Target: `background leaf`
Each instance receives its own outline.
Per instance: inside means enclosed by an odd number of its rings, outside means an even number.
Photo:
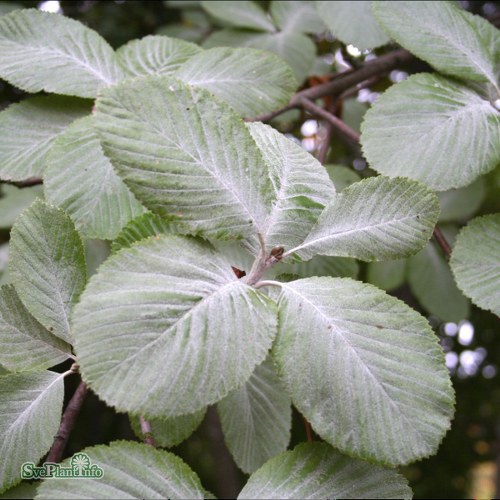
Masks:
[[[361,177],[351,168],[341,165],[324,165],[330,178],[333,182],[336,190],[338,192],[342,191],[344,188],[348,187],[352,184],[361,180]]]
[[[104,155],[98,136],[94,129],[94,121],[92,117],[86,117],[76,122],[57,138],[48,154],[44,186],[47,201],[65,210],[72,219],[80,233],[88,238],[107,239],[113,240],[123,227],[133,218],[145,212],[144,208],[135,198],[123,182],[114,171],[110,162]]]
[[[221,47],[206,50],[193,57],[180,68],[174,76],[191,85],[204,88],[227,102],[241,115],[247,117],[254,117],[275,110],[287,104],[298,85],[290,67],[281,59],[273,54],[259,50],[248,48],[242,48]]]
[[[71,344],[69,317],[72,307],[76,302],[85,285],[86,279],[85,257],[82,242],[70,218],[61,210],[38,200],[17,219],[11,231],[9,269],[17,292],[24,305],[33,316],[53,334]]]
[[[359,264],[355,259],[339,257],[334,257],[316,256],[309,260],[304,262],[286,263],[282,262],[273,268],[276,274],[280,274],[284,273],[288,274],[297,275],[301,277],[324,276],[357,278],[359,271]]]
[[[33,93],[43,91],[74,96],[95,98],[100,87],[112,85],[122,77],[122,71],[115,59],[114,51],[101,36],[81,23],[59,14],[52,14],[34,9],[25,9],[0,17],[0,50],[3,54],[0,64],[0,77],[25,91]]]
[[[258,366],[245,384],[218,402],[217,407],[226,444],[237,464],[244,472],[249,473],[253,472],[271,458],[286,449],[290,440],[291,424],[291,400],[284,390],[273,365],[272,360],[268,357],[265,362]]]
[[[307,498],[313,499],[332,498],[354,499],[367,498],[410,498],[412,494],[405,478],[394,471],[342,455],[325,443],[302,443],[292,450],[279,455],[270,460],[249,478],[248,482],[240,493],[237,499],[252,499],[257,498],[280,499]]]
[[[316,7],[320,16],[324,21],[334,36],[346,44],[351,44],[361,50],[368,49],[372,49],[383,45],[389,42],[389,38],[384,32],[373,15],[371,1],[366,0],[356,1],[316,1]]]
[[[500,265],[498,257],[498,251],[500,240],[500,213],[474,218],[460,233],[457,238],[450,262],[451,268],[460,289],[476,304],[484,309],[490,310],[500,317]]]
[[[482,204],[486,194],[485,177],[480,177],[468,186],[463,188],[450,190],[438,193],[441,211],[440,212],[439,222],[444,222],[466,220],[474,215]]]
[[[50,498],[139,498],[178,498],[203,499],[206,493],[203,489],[198,477],[182,460],[171,453],[161,450],[157,450],[145,444],[122,441],[115,441],[108,446],[102,445],[84,449],[92,464],[96,464],[104,470],[102,478],[53,478],[47,479],[39,486],[37,498],[43,499]],[[66,467],[70,466],[70,459],[66,459],[60,464]]]
[[[382,260],[406,256],[419,250],[430,237],[439,213],[438,200],[434,193],[421,184],[403,178],[391,179],[380,177],[373,177],[354,184],[344,190],[326,207],[302,244],[290,250],[306,260],[317,254],[322,255],[354,257],[363,260]]]
[[[2,196],[0,199],[0,212],[3,216],[0,220],[0,229],[8,229],[12,226],[19,215],[23,211],[31,205],[37,197],[43,198],[43,186],[36,186],[20,188],[6,184],[1,187]]]
[[[395,260],[376,262],[370,262],[367,267],[367,273],[366,280],[367,282],[385,290],[392,290],[402,285],[405,281],[406,277],[407,259],[398,259],[400,260]]]
[[[22,303],[12,285],[5,285],[0,288],[0,363],[10,371],[42,370],[56,365],[68,358],[71,351],[71,346],[48,332],[45,328],[32,317]]]
[[[42,176],[44,172],[47,153],[56,137],[69,125],[75,120],[84,116],[90,112],[90,106],[89,101],[70,97],[58,96],[36,96],[24,100],[20,103],[12,105],[0,113],[0,179],[21,181],[31,177]]]
[[[500,160],[500,114],[490,103],[468,88],[443,77],[423,73],[412,76],[387,90],[367,113],[362,126],[361,141],[364,153],[372,168],[384,175],[409,177],[420,181],[437,190],[447,190],[468,185],[477,177],[493,169]]]
[[[267,174],[267,167],[243,122],[227,104],[215,99],[204,89],[194,88],[165,76],[151,76],[125,82],[108,90],[97,102],[96,122],[101,134],[104,151],[137,198],[153,211],[163,216],[175,215],[193,232],[202,231],[207,236],[228,238],[246,236],[253,231],[262,231],[270,205],[270,184]]]
[[[208,246],[190,238],[161,235],[141,241],[109,258],[91,279],[73,315],[75,344],[83,378],[100,397],[120,410],[153,417],[170,417],[194,412],[222,398],[249,378],[256,365],[263,361],[275,335],[276,321],[274,303],[263,294],[237,280],[229,264]]]
[[[273,349],[273,354],[278,370],[296,407],[309,421],[316,432],[327,442],[349,455],[393,466],[408,463],[434,453],[448,428],[453,414],[453,393],[442,351],[433,332],[425,319],[405,304],[374,287],[346,278],[308,278],[284,284],[279,300],[279,330]]]
[[[324,22],[316,10],[313,2],[307,1],[283,1],[275,0],[270,3],[270,13],[276,25],[283,31],[307,33],[318,33],[326,30],[327,28]]]
[[[22,464],[29,461],[36,464],[49,449],[59,427],[63,404],[64,388],[64,378],[59,374],[46,371],[33,373],[11,374],[0,377],[0,455],[2,459],[0,463],[0,493],[21,481],[20,473]]]

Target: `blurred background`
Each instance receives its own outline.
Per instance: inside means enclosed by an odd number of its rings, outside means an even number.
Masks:
[[[432,243],[414,258],[394,262],[371,264],[344,262],[344,270],[335,272],[375,284],[408,303],[429,319],[443,347],[456,392],[457,403],[455,419],[441,446],[437,455],[402,469],[417,498],[500,498],[500,335],[498,318],[470,303],[456,287],[440,249]],[[196,1],[49,1],[0,1],[0,16],[15,8],[32,7],[72,17],[100,33],[114,48],[150,34],[160,34],[180,38],[208,46],[214,45],[213,35],[225,26],[211,18]],[[279,116],[271,124],[323,160],[338,190],[361,178],[373,175],[356,147],[329,135],[328,126],[314,118],[295,110]],[[246,481],[246,476],[238,470],[225,447],[216,413],[210,409],[199,429],[186,441],[172,450],[183,458],[199,475],[204,486],[220,498],[234,497]],[[442,209],[440,227],[451,243],[459,229],[473,216],[500,211],[500,167],[489,174],[465,188],[439,193]],[[373,51],[361,51],[351,45],[346,47],[325,31],[310,36],[316,47],[316,56],[300,67],[294,59],[289,60],[304,88],[329,79],[333,73],[357,66],[394,48],[389,46]],[[136,439],[126,415],[117,414],[91,394],[86,401],[66,451],[67,457],[85,447],[118,439]],[[387,87],[406,78],[408,74],[429,69],[426,65],[418,63],[392,71],[387,77],[377,79],[345,96],[336,106],[335,113],[358,132],[364,113]],[[17,214],[44,192],[40,185],[21,190],[0,184],[0,283],[9,279],[2,274],[7,262],[9,230]],[[487,18],[498,27],[500,10],[498,2],[459,2],[464,9]],[[24,98],[24,93],[0,80],[0,110]],[[89,265],[94,268],[107,256],[107,242],[88,242]],[[306,439],[302,418],[297,412],[294,416],[291,447]],[[67,379],[69,395],[75,389],[77,381]],[[271,2],[258,2],[266,10]]]

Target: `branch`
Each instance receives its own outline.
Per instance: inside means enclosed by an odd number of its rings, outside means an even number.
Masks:
[[[2,180],[1,183],[6,184],[13,185],[17,187],[22,188],[29,187],[42,184],[43,183],[43,179],[39,177],[32,177],[22,181],[21,181]]]
[[[147,420],[142,416],[139,417],[140,423],[141,431],[144,437],[144,443],[150,446],[155,447],[155,443],[150,422]]]
[[[304,417],[303,418],[304,423],[307,439],[307,441],[310,443],[314,441],[313,436],[311,425],[308,420]]]
[[[74,426],[88,391],[86,384],[82,381],[77,388],[66,408],[62,417],[60,426],[45,462],[59,463],[60,462],[70,434]]]
[[[451,248],[443,234],[440,229],[436,226],[434,229],[433,234],[434,238],[442,250],[445,255],[445,256],[448,261],[450,257],[452,252]]]

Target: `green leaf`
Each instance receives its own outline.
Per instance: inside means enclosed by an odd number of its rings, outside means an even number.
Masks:
[[[30,206],[37,197],[43,198],[43,186],[35,186],[27,188],[18,188],[14,186],[6,185],[2,185],[2,196],[0,199],[0,212],[3,216],[0,220],[0,229],[7,229],[11,227],[21,212]]]
[[[371,285],[367,285],[347,278],[309,278],[283,284],[279,301],[279,330],[273,349],[273,354],[278,370],[296,407],[309,421],[316,432],[327,442],[349,455],[392,466],[404,464],[434,454],[450,423],[453,412],[454,397],[443,354],[435,335],[425,319],[404,303]]]
[[[124,441],[115,441],[108,446],[102,445],[83,449],[89,458],[91,463],[103,468],[103,476],[99,478],[53,478],[47,479],[39,486],[37,499],[47,499],[62,498],[73,499],[114,498],[129,499],[145,498],[156,499],[175,498],[204,499],[206,494],[197,475],[182,460],[171,453],[161,450],[157,450],[150,446],[144,444]],[[72,459],[66,459],[60,464],[64,467],[69,467]]]
[[[35,318],[53,334],[71,344],[69,317],[72,307],[77,301],[86,281],[86,270],[83,246],[80,238],[70,218],[61,210],[38,200],[17,219],[11,231],[9,269],[17,292],[24,305]]]
[[[421,184],[404,178],[389,179],[382,177],[373,177],[352,185],[336,196],[324,210],[313,228],[302,244],[288,251],[289,254],[296,253],[305,261],[317,254],[322,255],[352,257],[367,261],[376,260],[384,260],[406,256],[422,248],[431,235],[439,213],[439,206],[437,198],[434,193]]]
[[[114,51],[102,37],[79,22],[61,15],[42,12],[36,9],[27,9],[13,12],[0,18],[0,50],[2,54],[0,65],[0,77],[25,91],[33,93],[43,91],[74,96],[95,98],[100,87],[111,85],[122,78],[122,70],[115,59]]]
[[[167,76],[151,76],[127,81],[106,90],[97,102],[96,122],[101,134],[104,151],[137,198],[153,211],[163,216],[176,216],[193,232],[203,232],[205,236],[225,238],[247,236],[253,231],[262,231],[270,208],[271,188],[265,163],[243,121],[227,104],[214,98],[207,90],[191,87]]]
[[[263,361],[275,335],[276,328],[275,305],[265,295],[237,280],[229,264],[208,246],[193,239],[160,234],[139,242],[111,256],[91,279],[73,315],[75,345],[83,378],[102,399],[121,410],[153,417],[170,417],[194,412],[222,398],[249,378],[256,365]]]
[[[352,184],[360,181],[361,177],[351,168],[341,165],[324,165],[330,178],[333,182],[336,190],[338,192],[342,191],[344,188],[348,187]]]
[[[233,456],[237,465],[246,473],[252,473],[272,457],[286,449],[290,440],[291,422],[291,400],[284,390],[274,368],[272,361],[268,356],[265,362],[258,366],[244,386],[232,392],[217,404],[217,409],[220,419],[226,445]]]
[[[274,33],[254,33],[245,31],[229,30],[221,30],[214,33],[204,42],[203,46],[206,48],[226,46],[237,47],[251,47],[266,50],[275,53],[288,63],[293,70],[296,80],[301,84],[309,73],[314,64],[316,55],[316,48],[313,42],[305,34],[290,31]]]
[[[168,234],[173,232],[172,230],[175,226],[169,221],[157,215],[150,212],[147,212],[129,222],[122,230],[113,242],[111,248],[113,254],[122,248],[130,247],[134,242],[159,234]]]
[[[260,150],[265,161],[269,167],[269,176],[274,190],[273,205],[268,218],[265,229],[261,233],[269,250],[278,245],[290,248],[300,244],[307,235],[317,220],[324,207],[335,195],[335,189],[324,168],[315,158],[298,145],[269,126],[259,122],[247,123],[248,129]]]
[[[459,288],[478,306],[491,311],[500,317],[500,265],[498,257],[498,252],[500,241],[500,214],[493,214],[474,218],[458,235],[451,257],[450,264]]]
[[[8,490],[4,494],[0,494],[0,500],[7,500],[18,499],[22,500],[35,498],[37,491],[38,483],[21,482],[21,483],[14,487]]]
[[[351,44],[362,50],[365,49],[372,49],[384,45],[389,42],[389,38],[381,28],[374,16],[372,10],[371,1],[316,1],[316,7],[320,16],[324,21],[334,36],[346,44]]]
[[[45,174],[45,193],[47,201],[65,210],[70,216],[81,234],[87,238],[114,239],[123,227],[132,219],[145,212],[144,208],[135,198],[123,182],[114,171],[110,162],[103,153],[98,136],[94,128],[94,118],[86,117],[74,123],[56,139],[47,157],[47,168]]]
[[[493,169],[500,160],[500,114],[490,103],[468,88],[443,77],[422,73],[411,77],[387,90],[368,112],[362,125],[361,141],[364,153],[372,168],[387,176],[406,176],[423,182],[437,190],[446,190],[469,185],[476,177]]]
[[[0,288],[0,363],[10,371],[42,370],[63,362],[71,351],[71,345],[54,336],[32,317],[22,303],[12,285],[5,285]]]
[[[87,270],[87,275],[92,276],[96,271],[100,265],[107,259],[110,254],[110,246],[108,242],[103,240],[94,239],[94,240],[86,239],[84,243],[85,254]]]
[[[4,1],[0,3],[0,16],[2,16],[11,12],[18,9],[22,9],[24,7],[23,6],[17,3],[13,2],[10,2]]]
[[[0,178],[6,180],[21,181],[31,177],[42,176],[44,172],[46,156],[48,151],[56,137],[69,125],[75,120],[84,116],[90,112],[90,106],[88,101],[64,96],[36,96],[24,100],[20,103],[12,105],[0,113]]]
[[[466,187],[459,189],[450,190],[438,193],[441,210],[439,220],[439,222],[445,222],[462,220],[466,220],[474,215],[481,205],[485,197],[486,193],[485,179],[482,176],[473,183]]]
[[[28,461],[36,464],[49,449],[60,424],[63,403],[64,389],[64,378],[59,374],[46,371],[30,373],[11,374],[0,377],[0,455],[2,459],[0,463],[0,493],[21,481],[21,465]]]
[[[138,40],[132,40],[117,50],[116,55],[119,62],[123,67],[128,77],[143,76],[154,74],[168,75],[174,73],[187,61],[198,53],[202,53],[202,49],[195,44],[161,35],[151,35]]]
[[[392,290],[399,287],[405,282],[406,277],[407,259],[401,259],[399,260],[394,260],[369,263],[367,267],[367,277],[365,281],[385,290]]]
[[[238,499],[253,499],[257,498],[284,499],[306,498],[311,499],[337,498],[348,499],[375,498],[412,498],[412,493],[405,478],[393,470],[387,469],[345,456],[324,443],[301,443],[292,450],[281,454],[270,460],[249,478],[248,482],[240,493]]]
[[[469,313],[469,301],[457,287],[450,268],[441,251],[430,241],[424,249],[408,260],[408,281],[413,293],[423,307],[429,312],[443,321],[449,321],[458,322],[468,317]]]
[[[152,433],[156,446],[167,447],[167,448],[175,446],[179,444],[189,437],[199,426],[205,416],[206,408],[192,414],[182,415],[177,417],[165,418],[148,419],[152,429]],[[139,416],[131,415],[130,420],[132,428],[137,437],[144,439],[140,424]]]
[[[261,50],[246,48],[219,47],[204,51],[193,57],[181,67],[175,75],[179,79],[191,85],[204,88],[227,102],[240,114],[246,117],[254,117],[282,107],[288,103],[298,85],[291,69],[284,61],[275,55]]]
[[[270,7],[270,13],[276,25],[283,31],[306,33],[318,33],[326,30],[327,28],[324,22],[317,12],[312,2],[308,1],[280,1],[276,0],[271,2]]]
[[[359,273],[359,265],[355,259],[339,257],[334,257],[316,256],[305,262],[283,263],[278,264],[275,268],[277,274],[285,273],[302,277],[322,276],[341,277],[347,277],[356,278]]]
[[[479,81],[488,81],[497,86],[492,54],[483,41],[481,34],[475,28],[474,16],[462,10],[452,2],[442,2],[424,1],[420,2],[408,1],[391,2],[374,1],[374,13],[378,21],[388,34],[404,47],[442,73],[461,78]]]
[[[213,0],[209,1],[201,1],[202,8],[215,18],[224,22],[231,26],[274,32],[275,28],[273,24],[267,15],[255,2],[243,0],[235,1],[218,1]]]

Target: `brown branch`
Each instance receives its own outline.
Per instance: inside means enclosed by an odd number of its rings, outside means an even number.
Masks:
[[[62,417],[60,426],[45,462],[57,463],[61,461],[63,454],[65,448],[71,432],[75,424],[88,391],[86,384],[82,381],[77,388],[66,408]]]
[[[444,253],[447,260],[450,258],[452,252],[451,248],[443,234],[440,229],[436,226],[434,229],[433,234],[434,238]]]
[[[266,113],[252,118],[245,118],[244,121],[251,122],[258,121],[265,122],[269,121],[278,116],[292,109],[299,107],[299,104],[289,104],[273,112]]]
[[[22,188],[29,187],[42,184],[43,183],[43,179],[38,177],[32,177],[22,181],[18,181],[4,180],[0,181],[1,183],[6,184],[13,185],[17,187]]]
[[[313,436],[311,425],[308,420],[304,417],[303,416],[304,423],[307,439],[308,442],[310,443],[314,441]]]
[[[155,447],[155,443],[151,425],[149,421],[147,420],[142,416],[139,417],[140,423],[141,431],[144,437],[144,443],[150,446]]]

